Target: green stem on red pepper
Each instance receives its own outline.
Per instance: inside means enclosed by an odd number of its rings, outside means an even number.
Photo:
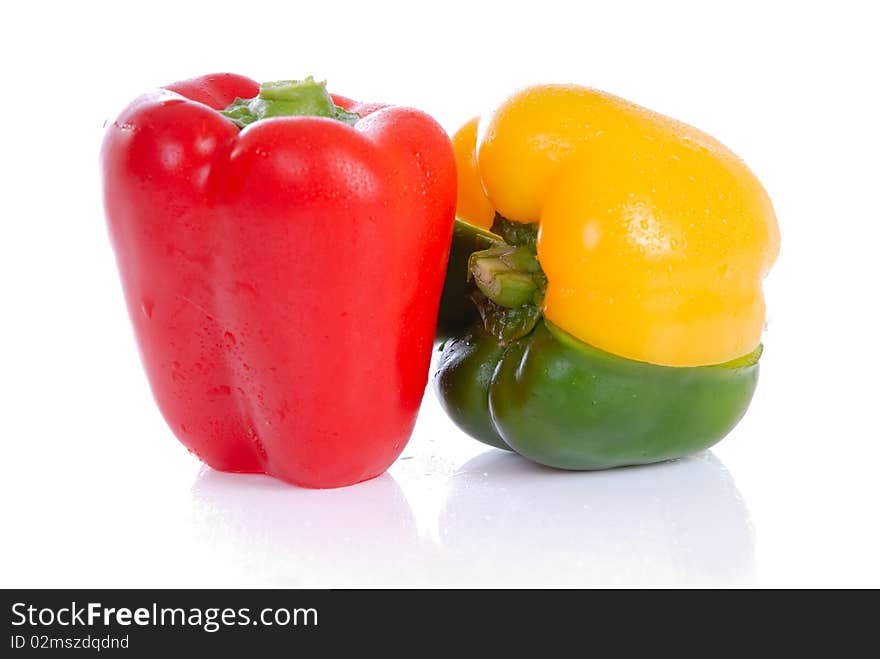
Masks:
[[[288,80],[263,83],[257,96],[249,99],[238,98],[225,109],[220,112],[242,128],[264,118],[287,116],[313,116],[331,118],[353,126],[361,117],[356,113],[350,112],[336,105],[326,89],[326,81],[319,82],[310,76],[303,80]]]

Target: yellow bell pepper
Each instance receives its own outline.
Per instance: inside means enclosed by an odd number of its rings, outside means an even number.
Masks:
[[[458,175],[457,202],[457,216],[472,225],[487,229],[491,228],[495,217],[495,210],[483,190],[477,163],[475,150],[479,117],[474,117],[464,124],[453,136],[452,143],[455,155]]]
[[[768,194],[742,160],[715,139],[690,126],[606,93],[572,85],[539,85],[521,91],[508,98],[490,116],[468,122],[453,138],[459,171],[459,218],[488,228],[496,214],[515,222],[538,223],[537,258],[548,280],[542,309],[547,320],[585,343],[623,358],[660,365],[684,367],[720,364],[752,353],[759,344],[765,313],[761,283],[779,253],[779,229]]]

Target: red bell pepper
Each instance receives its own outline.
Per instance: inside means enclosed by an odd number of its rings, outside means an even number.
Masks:
[[[226,471],[266,473],[303,486],[324,488],[351,484],[380,475],[399,456],[411,432],[425,387],[454,216],[456,179],[453,151],[444,130],[426,114],[410,108],[363,105],[329,94],[313,80],[262,85],[237,75],[221,74],[180,82],[136,99],[108,129],[101,154],[105,209],[128,309],[154,396],[171,429],[190,451],[214,468]]]

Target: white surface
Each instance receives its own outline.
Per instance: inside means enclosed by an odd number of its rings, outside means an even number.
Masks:
[[[200,10],[183,3],[17,3],[6,9],[0,35],[5,87],[0,249],[3,478],[0,586],[373,585],[661,585],[880,586],[880,448],[877,425],[880,204],[877,64],[880,60],[870,3],[731,3],[725,11],[709,3],[562,3],[546,1],[489,9],[478,3],[445,3],[430,15],[417,3],[312,3],[326,8],[208,3]],[[517,86],[536,81],[573,81],[606,89],[706,129],[744,156],[772,194],[783,233],[783,253],[767,284],[769,319],[761,383],[751,410],[735,432],[712,452],[675,464],[597,474],[563,474],[541,469],[468,440],[447,421],[429,389],[414,438],[390,474],[354,488],[325,492],[299,490],[265,478],[227,476],[203,468],[175,441],[152,403],[129,327],[100,206],[96,157],[104,123],[134,96],[152,86],[221,69],[266,80],[315,74],[349,97],[414,105],[431,113],[449,129]]]

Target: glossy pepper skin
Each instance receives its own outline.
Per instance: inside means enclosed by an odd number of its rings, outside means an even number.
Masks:
[[[218,74],[177,83],[135,100],[107,130],[101,157],[106,215],[132,323],[153,394],[169,426],[188,449],[212,467],[225,471],[266,473],[302,486],[324,488],[351,484],[380,475],[399,456],[411,432],[424,389],[452,228],[456,190],[454,158],[449,139],[431,117],[413,109],[360,104],[326,93],[322,85],[311,80],[262,86],[240,75]]]
[[[490,247],[499,237],[485,229],[471,225],[459,220],[455,220],[447,270],[441,297],[437,326],[437,339],[441,341],[454,336],[473,323],[479,316],[477,310],[469,296],[471,286],[468,263],[471,253]]]
[[[720,441],[744,415],[756,387],[765,309],[760,284],[778,253],[779,233],[770,201],[757,179],[735,155],[712,138],[691,127],[602,92],[569,85],[543,85],[516,92],[476,127],[469,121],[453,138],[459,163],[458,220],[445,290],[468,288],[478,319],[440,309],[447,326],[434,384],[444,408],[462,429],[487,444],[513,450],[537,462],[565,469],[597,469],[661,461],[691,454]],[[495,235],[493,246],[471,250],[472,239],[490,226]],[[495,212],[490,224],[485,203]]]
[[[582,343],[544,319],[526,337],[504,345],[477,324],[463,335],[445,344],[434,384],[450,417],[468,434],[488,445],[514,451],[538,463],[566,469],[591,470],[663,461],[688,456],[712,445],[728,434],[743,416],[757,386],[759,349],[741,360],[721,365],[690,368],[674,368],[621,359]]]

